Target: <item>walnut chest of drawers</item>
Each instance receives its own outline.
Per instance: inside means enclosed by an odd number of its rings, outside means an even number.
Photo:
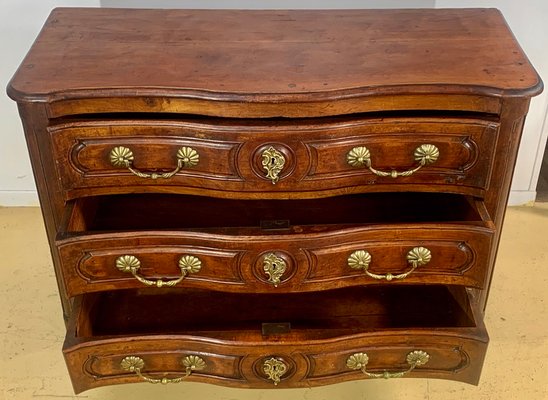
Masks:
[[[8,94],[18,103],[40,198],[67,325],[64,354],[76,393],[102,385],[134,382],[173,383],[190,380],[237,387],[269,388],[306,387],[363,378],[422,377],[450,379],[477,384],[488,342],[483,316],[521,132],[530,100],[543,86],[497,10],[230,11],[55,9],[8,87]]]

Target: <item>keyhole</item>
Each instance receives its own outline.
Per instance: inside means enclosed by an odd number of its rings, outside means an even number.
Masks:
[[[274,166],[276,162],[274,157],[272,157],[271,160],[271,165]]]
[[[274,271],[275,269],[276,271],[277,265],[276,263],[272,263],[272,268]]]

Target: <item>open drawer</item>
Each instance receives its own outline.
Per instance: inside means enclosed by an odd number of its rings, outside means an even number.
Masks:
[[[76,393],[102,385],[145,381],[156,383],[180,382],[185,379],[238,387],[305,387],[365,378],[410,376],[449,379],[477,384],[487,346],[488,337],[473,301],[465,287],[396,285],[395,286],[354,287],[314,293],[270,294],[232,294],[191,289],[187,291],[165,288],[158,291],[128,290],[89,294],[77,297],[64,346],[64,353]]]
[[[167,194],[145,194],[106,196],[79,199],[69,206],[64,230],[57,239],[64,279],[70,296],[95,291],[130,288],[170,286],[210,289],[231,292],[304,292],[378,283],[454,284],[484,288],[490,247],[494,229],[483,203],[470,197],[448,194],[424,193],[388,193],[355,195],[309,200],[231,200]]]

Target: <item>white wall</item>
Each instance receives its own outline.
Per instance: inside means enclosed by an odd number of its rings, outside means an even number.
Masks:
[[[293,0],[105,0],[67,0],[63,1],[47,0],[1,0],[0,5],[0,54],[4,55],[0,62],[0,80],[5,87],[39,31],[51,9],[58,6],[103,7],[168,7],[191,8],[361,8],[434,7],[495,7],[501,9],[520,43],[540,74],[548,84],[548,0],[530,0],[525,7],[523,2],[512,0],[471,1],[459,0],[304,0],[297,2]],[[0,206],[21,205],[37,205],[37,197],[21,125],[15,104],[1,91],[0,96]],[[525,128],[510,198],[511,204],[522,204],[534,199],[539,170],[548,132],[548,123],[544,123],[547,116],[548,91],[533,100]]]
[[[514,176],[510,198],[510,205],[524,204],[535,200],[536,194],[536,186],[548,135],[548,0],[530,0],[526,2],[513,0],[436,0],[436,8],[482,7],[495,7],[501,10],[518,41],[544,81],[546,88],[542,94],[532,99],[529,113],[527,117]]]
[[[435,5],[435,0],[101,0],[101,7],[167,8],[210,9],[231,9],[235,8],[250,9],[345,9],[368,8],[433,8]]]
[[[0,206],[25,205],[38,205],[35,186],[21,124],[15,103],[7,97],[4,90],[11,77],[33,42],[52,8],[59,6],[99,6],[99,0],[73,0],[65,1],[43,0],[38,1],[26,0],[1,0],[0,5],[0,53],[2,57],[0,61],[0,81],[2,85],[0,95]]]

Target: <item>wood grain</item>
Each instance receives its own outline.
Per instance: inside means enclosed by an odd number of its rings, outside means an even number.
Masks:
[[[410,94],[419,92],[493,96],[508,95],[533,96],[541,90],[542,83],[508,29],[500,13],[495,9],[427,10],[268,11],[61,9],[53,11],[39,36],[8,88],[9,94],[16,100],[52,101],[94,97],[124,97],[130,105],[137,96],[143,96],[142,109],[150,108],[146,103],[165,102],[166,96],[206,101],[207,108],[223,109],[219,102],[231,104],[256,103],[321,102],[314,106],[313,114],[333,106],[328,101],[378,94]],[[69,112],[91,112],[82,104],[82,109]]]
[[[361,372],[348,370],[346,359],[355,352],[367,352],[370,357],[368,369],[375,372],[406,370],[405,356],[411,351],[419,349],[429,352],[431,359],[427,365],[417,368],[410,376],[449,379],[471,383],[477,383],[486,348],[487,335],[481,319],[477,320],[469,301],[461,307],[448,289],[442,286],[424,287],[389,287],[372,289],[358,288],[321,293],[274,295],[218,295],[209,291],[166,291],[156,295],[127,291],[79,297],[76,303],[77,316],[72,320],[63,349],[76,393],[98,386],[141,381],[134,374],[121,369],[119,363],[127,355],[137,355],[146,360],[143,372],[155,377],[182,375],[180,360],[188,354],[200,355],[206,362],[206,368],[191,375],[190,380],[239,387],[274,388],[262,371],[262,361],[271,356],[281,357],[289,368],[279,387],[307,387],[365,378]],[[269,308],[276,304],[268,318],[292,323],[291,333],[274,337],[262,336],[260,326],[265,320],[264,308]],[[201,306],[188,308],[188,300]],[[166,298],[172,306],[166,309]],[[461,288],[462,295],[466,298],[465,290]]]
[[[488,339],[482,320],[495,263],[508,195],[530,97],[541,92],[543,85],[499,13],[495,9],[299,11],[249,11],[72,9],[55,9],[7,89],[18,103],[36,180],[65,316],[69,317],[64,352],[76,393],[102,385],[139,381],[134,375],[120,369],[120,360],[127,355],[143,356],[147,366],[142,373],[180,375],[180,357],[192,352],[205,357],[208,367],[189,379],[237,387],[272,387],[261,370],[265,357],[278,356],[289,365],[280,387],[307,387],[364,378],[346,368],[346,359],[354,352],[367,351],[372,371],[403,370],[407,352],[421,348],[431,353],[431,362],[414,370],[410,376],[451,379],[478,384]],[[176,278],[180,253],[195,254],[203,260],[202,272],[186,277],[179,289],[147,288],[113,267],[117,256],[132,253],[142,260],[142,275],[149,278]],[[438,161],[405,178],[379,177],[348,165],[346,155],[353,146],[368,146],[375,169],[411,169],[414,149],[423,143],[435,144],[441,151]],[[196,147],[201,163],[181,171],[170,180],[144,180],[110,164],[109,153],[113,146],[128,146],[135,153],[134,167],[147,172],[173,170],[178,147]],[[372,254],[371,272],[394,273],[406,271],[406,251],[417,245],[432,249],[432,260],[400,282],[376,282],[345,265],[351,251],[366,249]],[[261,150],[275,146],[287,159],[276,186],[266,179],[261,163]],[[269,251],[286,261],[288,270],[277,289],[267,283],[262,264]],[[259,327],[262,322],[291,322],[292,328],[287,335],[263,336]]]
[[[172,192],[215,195],[219,197],[278,198],[293,196],[322,197],[329,193],[355,191],[389,191],[398,186],[405,191],[412,191],[415,185],[421,185],[424,190],[435,190],[441,184],[446,191],[482,196],[486,189],[498,135],[499,123],[492,118],[455,117],[449,114],[432,117],[386,118],[349,117],[266,121],[233,119],[214,120],[197,118],[183,120],[169,119],[95,120],[73,121],[48,127],[54,147],[55,163],[67,199],[92,194],[163,190]],[[114,167],[109,160],[109,152],[119,145],[131,149],[135,158],[133,167],[142,171],[170,171],[177,165],[176,152],[182,146],[190,146],[200,154],[198,165],[183,169],[172,178],[154,180],[137,177],[124,168]],[[363,167],[353,167],[347,163],[347,155],[354,147],[365,146],[370,150],[372,163],[375,168],[386,171],[396,170],[405,171],[418,165],[413,156],[415,149],[423,144],[438,146],[440,157],[436,162],[407,177],[378,177]],[[280,174],[280,180],[273,186],[262,165],[262,151],[271,146],[285,153],[286,163]]]
[[[189,275],[177,286],[183,289],[195,287],[231,292],[285,293],[307,291],[318,291],[342,287],[383,283],[349,267],[347,259],[356,250],[367,250],[372,256],[370,271],[377,274],[402,273],[410,268],[405,256],[413,247],[424,246],[432,252],[432,260],[398,283],[430,284],[437,283],[483,287],[493,228],[490,220],[481,216],[482,203],[453,195],[434,194],[424,195],[406,193],[389,195],[375,194],[315,200],[265,201],[240,201],[169,195],[114,196],[80,200],[70,210],[69,224],[60,234],[56,243],[61,255],[61,263],[70,297],[87,292],[144,287],[133,276],[116,269],[116,259],[127,254],[135,256],[142,262],[139,274],[150,279],[175,279],[182,273],[177,265],[180,257],[189,254],[200,258],[203,266],[199,273]],[[278,287],[272,287],[263,269],[265,255],[273,252],[286,261],[287,268]],[[264,228],[265,220],[285,221],[287,227],[274,229]]]

